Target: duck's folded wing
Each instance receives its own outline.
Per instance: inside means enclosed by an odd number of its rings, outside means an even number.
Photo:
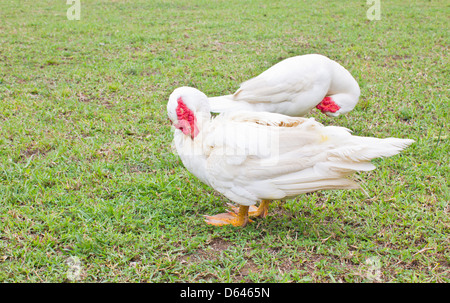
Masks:
[[[374,158],[394,155],[413,141],[392,138],[386,139],[381,139],[352,136],[347,129],[338,127],[325,127],[311,119],[297,118],[285,118],[279,121],[281,115],[269,114],[262,121],[254,122],[239,122],[228,120],[227,126],[213,131],[209,144],[211,148],[207,161],[207,172],[210,183],[213,187],[232,201],[245,205],[251,205],[262,199],[280,199],[318,190],[355,188],[359,186],[347,177],[356,171],[367,171],[376,168],[369,160]]]
[[[294,57],[285,60],[273,66],[259,75],[242,83],[233,96],[233,99],[239,101],[245,101],[250,103],[263,102],[277,103],[292,99],[292,95],[298,94],[304,92],[326,92],[330,84],[331,75],[328,70],[326,64],[309,61],[306,58]]]

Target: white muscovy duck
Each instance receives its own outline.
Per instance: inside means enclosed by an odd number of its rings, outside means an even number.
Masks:
[[[348,71],[338,63],[322,55],[316,53],[288,58],[276,64],[259,75],[241,84],[239,89],[232,95],[209,97],[211,111],[216,113],[241,110],[278,113],[295,117],[304,116],[312,109],[316,107],[324,113],[334,117],[351,111],[357,103],[360,95],[360,89],[358,83]]]
[[[413,140],[392,138],[381,139],[368,137],[353,136],[348,129],[334,126],[324,126],[311,118],[291,117],[275,113],[257,112],[237,112],[223,113],[212,119],[207,96],[196,88],[182,87],[174,90],[170,96],[167,106],[168,116],[175,127],[174,141],[177,152],[188,171],[232,201],[240,205],[230,212],[213,216],[206,216],[206,222],[215,225],[231,224],[235,226],[246,226],[249,216],[266,217],[270,200],[291,198],[300,194],[321,190],[358,188],[358,184],[346,177],[357,171],[369,171],[376,167],[369,161],[374,158],[394,156],[413,142]],[[252,206],[260,202],[259,208]]]

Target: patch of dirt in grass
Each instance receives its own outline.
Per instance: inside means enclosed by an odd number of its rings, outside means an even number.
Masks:
[[[209,244],[209,249],[198,249],[195,253],[187,255],[183,255],[178,257],[178,261],[185,263],[198,263],[204,260],[217,260],[218,256],[220,252],[226,250],[232,244],[220,238],[217,238],[212,240]]]
[[[227,249],[231,244],[229,242],[219,238],[214,238],[209,244],[212,250],[217,251],[223,251]]]
[[[54,148],[33,147],[35,146],[31,145],[24,150],[22,150],[19,157],[17,161],[23,163],[24,163],[30,159],[30,157],[40,156],[44,156],[52,150]]]
[[[201,263],[207,260],[212,261],[217,261],[220,257],[220,252],[227,250],[227,249],[233,244],[229,242],[220,238],[214,238],[208,245],[208,249],[199,249],[194,253],[188,255],[184,255],[178,256],[177,260],[181,263],[185,263],[186,265],[195,264]],[[245,278],[251,273],[255,273],[261,270],[256,263],[255,263],[250,259],[246,259],[246,263],[239,269],[235,270],[232,277],[234,282],[245,281],[251,282]],[[200,275],[199,278],[206,279],[210,279],[214,277],[213,273],[210,273],[206,275]]]
[[[251,273],[257,273],[261,271],[261,270],[251,259],[247,259],[247,261],[243,267],[239,270],[233,278],[234,278],[234,282],[238,282],[243,280],[247,282],[252,282],[249,280],[245,278]]]
[[[50,150],[50,149],[37,148],[29,147],[27,149],[22,152],[22,155],[28,158],[29,157],[33,155],[43,155],[47,154]]]

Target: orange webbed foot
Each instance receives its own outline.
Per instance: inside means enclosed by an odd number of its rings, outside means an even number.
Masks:
[[[248,222],[252,222],[248,217],[248,211],[249,207],[240,205],[238,213],[230,211],[226,213],[223,213],[212,216],[205,215],[206,220],[204,221],[208,224],[216,226],[230,225],[230,224],[237,227],[238,226],[244,227]]]

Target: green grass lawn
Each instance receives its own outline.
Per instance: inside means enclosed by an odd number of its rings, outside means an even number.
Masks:
[[[381,0],[381,20],[368,21],[366,1],[235,1],[171,1],[81,0],[80,22],[67,20],[65,1],[24,1],[2,0],[0,4],[0,282],[282,282],[450,282],[449,97],[449,3],[443,0],[406,2]],[[202,214],[216,214],[225,210],[227,200],[189,174],[171,148],[172,132],[166,113],[166,104],[170,93],[178,86],[194,86],[211,96],[235,92],[241,82],[255,76],[284,58],[309,53],[320,53],[338,61],[352,73],[361,86],[361,99],[355,110],[343,117],[329,118],[315,110],[310,115],[326,125],[334,124],[350,128],[359,136],[412,138],[417,142],[395,157],[376,160],[377,170],[356,175],[364,190],[323,191],[272,204],[268,218],[241,228],[207,226],[203,220]]]

